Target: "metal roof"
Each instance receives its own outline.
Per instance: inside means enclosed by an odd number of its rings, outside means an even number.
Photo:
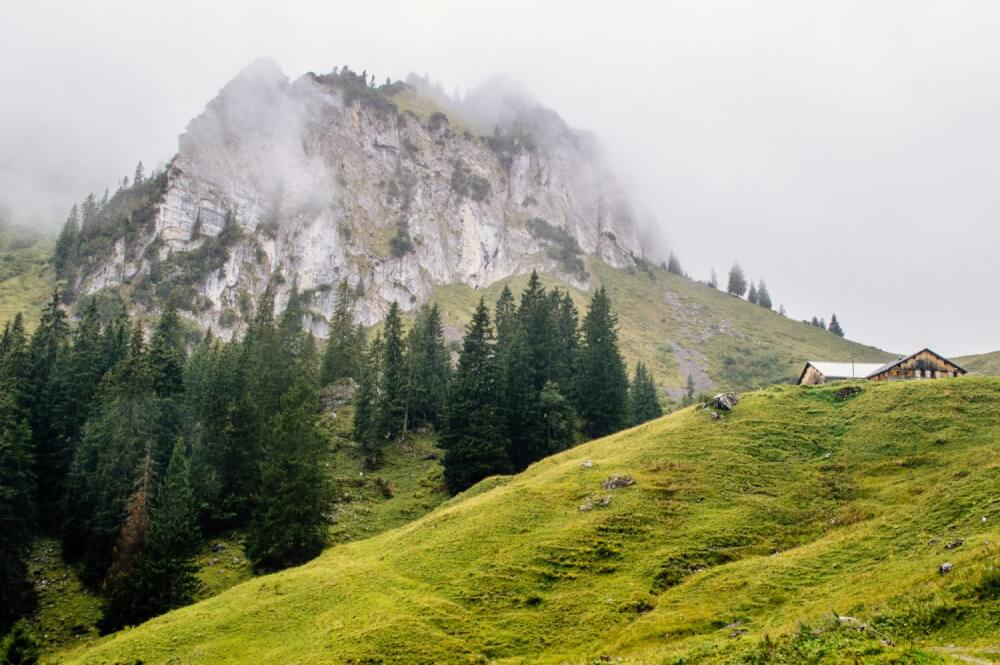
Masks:
[[[871,374],[883,367],[883,363],[843,362],[813,361],[808,361],[807,364],[812,366],[827,378],[866,378]]]
[[[959,366],[957,364],[932,350],[927,347],[911,354],[905,356],[901,356],[897,359],[881,365],[876,369],[872,371],[870,375],[879,374],[898,365],[907,360],[921,353],[926,352],[931,354],[946,362],[951,364],[964,374],[967,373],[966,370]]]

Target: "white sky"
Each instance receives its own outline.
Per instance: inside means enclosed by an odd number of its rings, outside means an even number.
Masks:
[[[259,55],[273,57],[290,76],[346,64],[382,78],[425,72],[449,89],[467,90],[497,72],[514,78],[575,126],[595,131],[616,161],[624,180],[658,223],[664,244],[675,249],[692,277],[705,278],[713,266],[721,277],[736,258],[751,277],[765,277],[774,298],[799,319],[837,313],[850,337],[903,353],[928,345],[948,355],[1000,349],[1000,225],[1000,2],[953,0],[813,1],[567,2],[385,2],[85,1],[5,1],[0,17],[0,202],[22,221],[61,220],[72,201],[110,186],[141,159],[152,167],[173,155],[177,135],[224,83]]]

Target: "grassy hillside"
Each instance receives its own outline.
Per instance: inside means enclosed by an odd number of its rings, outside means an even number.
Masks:
[[[622,349],[631,367],[640,358],[650,366],[657,381],[668,390],[674,400],[681,396],[689,374],[693,377],[698,391],[725,388],[744,390],[774,383],[795,381],[806,360],[827,360],[888,361],[897,356],[841,338],[823,330],[788,318],[704,285],[654,267],[644,270],[618,270],[593,260],[588,267],[594,284],[603,284],[609,291],[620,320]],[[434,295],[455,335],[468,319],[481,295],[493,306],[505,283],[518,295],[527,282],[527,276],[518,276],[477,291],[462,284],[438,288]],[[582,315],[586,310],[590,293],[570,289]],[[548,275],[542,279],[547,286],[566,287]]]
[[[336,544],[366,538],[403,525],[424,515],[448,498],[443,485],[439,458],[441,453],[432,434],[415,434],[386,450],[384,464],[376,471],[366,470],[356,444],[350,441],[351,407],[344,407],[324,416],[322,429],[328,442],[328,456],[320,462],[328,471],[334,494],[330,509],[329,544]],[[43,537],[35,544],[29,560],[30,573],[39,599],[37,611],[29,620],[45,651],[51,652],[97,639],[97,623],[100,618],[100,597],[81,584],[76,570],[62,560],[58,540]],[[199,587],[195,597],[200,600],[209,598],[254,577],[243,549],[243,532],[237,531],[215,535],[205,543],[196,559]]]
[[[334,547],[309,565],[243,583],[218,596],[62,656],[67,663],[266,662],[502,662],[562,663],[617,662],[945,662],[958,656],[992,658],[1000,630],[1000,468],[1000,379],[969,377],[954,380],[858,385],[861,394],[844,396],[839,387],[774,386],[744,396],[734,411],[717,418],[696,407],[543,460],[516,477],[490,478],[418,520],[372,538]],[[636,483],[618,490],[601,487],[612,474],[628,474]],[[944,561],[954,565],[949,575],[937,572]]]
[[[986,353],[959,357],[958,356],[955,360],[959,365],[971,373],[992,376],[1000,376],[1000,351]]]
[[[43,306],[51,295],[52,275],[47,263],[53,240],[49,235],[12,225],[0,219],[0,326],[20,312],[25,314],[29,328],[33,328]]]

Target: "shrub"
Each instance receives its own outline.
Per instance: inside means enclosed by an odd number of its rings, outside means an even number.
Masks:
[[[553,226],[545,220],[536,217],[528,220],[527,227],[532,236],[546,243],[548,256],[558,262],[562,269],[583,279],[587,277],[585,265],[581,258],[582,250],[575,238],[562,228]]]

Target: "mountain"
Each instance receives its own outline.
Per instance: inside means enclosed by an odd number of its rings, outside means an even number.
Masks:
[[[65,663],[162,662],[538,662],[714,663],[719,662],[936,662],[988,652],[1000,630],[1000,579],[996,543],[1000,535],[996,441],[1000,433],[1000,379],[969,377],[931,382],[862,383],[820,387],[774,386],[745,395],[733,410],[712,418],[710,410],[694,407],[543,460],[518,476],[489,478],[419,520],[369,539],[337,546],[303,567],[248,581],[212,599],[184,608],[60,657]]]
[[[153,316],[171,296],[192,325],[226,337],[241,332],[263,290],[272,286],[279,310],[294,284],[303,293],[310,330],[324,337],[341,279],[355,287],[358,320],[375,326],[392,300],[409,310],[433,300],[444,308],[450,340],[457,340],[479,296],[494,301],[505,284],[519,292],[528,271],[541,269],[548,285],[571,290],[582,311],[594,285],[607,286],[620,317],[623,349],[630,364],[644,360],[673,401],[684,396],[689,375],[697,392],[725,387],[743,389],[794,379],[807,358],[885,361],[894,355],[846,340],[661,269],[643,257],[641,238],[626,198],[589,133],[575,131],[508,81],[493,78],[459,103],[420,78],[373,87],[370,80],[347,69],[289,81],[273,63],[260,60],[228,83],[180,137],[179,151],[165,171],[134,179],[100,204],[83,202],[77,243],[57,272],[71,300],[122,298]]]
[[[955,360],[959,365],[971,373],[995,376],[1000,375],[1000,351],[957,357]]]
[[[128,198],[134,205],[120,208],[117,194],[107,211],[82,224],[80,257],[65,274],[77,297],[116,290],[154,311],[171,293],[198,324],[226,335],[239,331],[252,304],[270,284],[280,309],[294,284],[304,294],[313,331],[324,336],[339,282],[346,279],[360,297],[358,316],[365,325],[379,322],[392,300],[408,311],[428,299],[435,285],[461,283],[477,288],[538,266],[582,287],[590,282],[582,258],[595,255],[614,267],[632,266],[643,253],[630,207],[592,138],[569,128],[557,114],[515,94],[504,94],[495,81],[454,108],[420,84],[389,83],[377,87],[364,75],[345,69],[290,81],[273,62],[264,60],[245,68],[188,126],[166,171]]]

